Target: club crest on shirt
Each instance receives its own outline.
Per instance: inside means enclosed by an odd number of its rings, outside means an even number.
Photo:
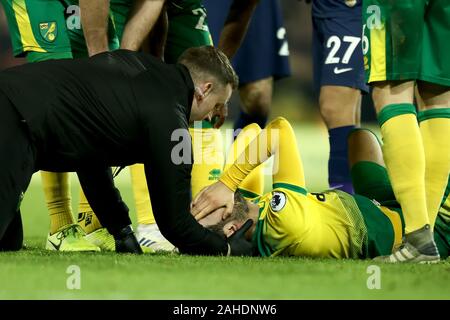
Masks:
[[[345,4],[349,7],[353,7],[357,4],[357,0],[345,0]]]
[[[271,211],[278,212],[284,208],[286,204],[287,198],[286,200],[286,195],[282,192],[273,192],[272,198],[270,202],[270,205],[272,209],[273,210]]]
[[[39,26],[40,33],[44,40],[48,41],[49,42],[54,42],[57,36],[57,26],[56,22],[43,22],[45,23],[40,23]]]

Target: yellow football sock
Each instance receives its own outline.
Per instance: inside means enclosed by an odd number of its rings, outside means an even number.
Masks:
[[[53,234],[64,227],[74,223],[71,205],[71,198],[69,177],[69,173],[58,173],[43,171],[41,171],[42,184],[45,197],[50,218],[50,234]]]
[[[425,179],[425,183],[427,202],[427,207],[430,224],[433,228],[447,186],[450,169],[450,108],[440,108],[427,110],[419,113],[420,129],[422,136],[424,147],[426,164]]]
[[[250,142],[256,138],[261,131],[261,129],[258,124],[254,123],[249,125],[242,129],[238,136],[232,145],[228,154],[224,171],[226,171],[234,162],[241,153],[245,151],[245,149]],[[253,199],[258,197],[262,195],[264,190],[264,183],[263,164],[261,164],[252,171],[242,182],[239,186],[239,189],[245,199]]]
[[[425,157],[422,139],[418,124],[414,106],[411,104],[392,104],[383,108],[379,114],[378,118],[384,143],[383,148],[383,154],[387,169],[396,198],[400,204],[405,218],[405,233],[409,233],[419,229],[429,223],[427,209],[425,190]]]
[[[146,179],[145,175],[144,164],[136,164],[131,166],[130,167],[130,171],[132,182],[136,211],[138,224],[154,224],[155,220],[152,209],[151,202]]]
[[[77,218],[78,223],[84,231],[88,234],[102,228],[102,226],[100,222],[90,206],[83,192],[82,188],[80,188],[80,192],[79,197],[80,197],[78,211],[78,220]]]
[[[191,177],[191,189],[193,198],[205,187],[210,185],[218,180],[223,172],[224,158],[221,130],[212,128],[209,122],[202,121],[200,126],[195,126],[194,128],[190,128],[192,139],[194,163],[192,168]]]

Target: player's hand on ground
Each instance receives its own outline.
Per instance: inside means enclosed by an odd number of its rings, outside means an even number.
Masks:
[[[242,226],[239,230],[238,230],[228,239],[228,243],[230,247],[229,255],[234,256],[252,256],[254,252],[254,248],[252,242],[247,240],[245,237],[245,233],[250,229],[253,224],[253,219],[248,219]]]
[[[193,201],[191,205],[191,212],[194,216],[196,220],[200,220],[217,209],[223,207],[223,214],[222,219],[226,219],[232,212],[234,204],[234,192],[226,186],[221,182],[219,181],[215,183],[199,192],[199,193]]]

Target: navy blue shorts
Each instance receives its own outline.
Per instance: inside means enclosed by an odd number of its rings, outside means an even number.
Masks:
[[[245,38],[239,50],[233,59],[233,65],[239,77],[241,85],[252,82],[272,76],[276,79],[290,76],[289,57],[289,52],[285,29],[283,23],[280,4],[278,0],[261,0],[254,13]],[[220,34],[227,16],[232,0],[204,0],[203,3],[207,10],[209,27],[215,44],[218,43]]]
[[[313,42],[314,76],[314,89],[319,92],[321,86],[328,85],[351,87],[359,89],[366,94],[369,90],[369,86],[365,83],[365,78],[361,37],[362,35],[362,27],[361,16],[350,17],[318,18],[313,16]]]

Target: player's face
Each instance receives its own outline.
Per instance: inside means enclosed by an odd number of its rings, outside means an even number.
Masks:
[[[209,82],[210,83],[205,83],[197,87],[194,95],[194,99],[191,110],[190,120],[191,122],[205,120],[203,119],[211,120],[211,117],[217,114],[227,105],[232,93],[232,88],[230,84],[223,86],[214,86],[214,84]]]

